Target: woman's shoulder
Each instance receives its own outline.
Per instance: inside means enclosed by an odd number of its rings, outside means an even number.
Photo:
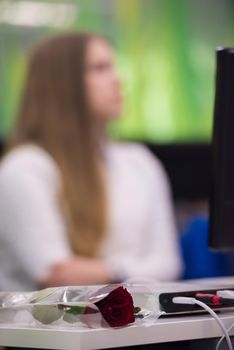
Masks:
[[[167,173],[163,165],[158,157],[154,154],[144,145],[139,143],[125,142],[121,142],[119,143],[114,143],[112,147],[113,147],[113,153],[115,153],[118,160],[119,167],[126,167],[136,174],[141,178],[146,180],[150,183],[158,183],[162,185],[169,186],[169,178]]]
[[[160,160],[159,160],[157,156],[150,151],[144,144],[132,142],[113,142],[112,145],[113,150],[119,157],[127,159],[130,161],[134,162],[139,165],[144,165],[145,167],[154,168],[158,168],[162,169],[163,167]]]
[[[14,175],[15,177],[21,174],[33,174],[49,176],[55,176],[57,172],[57,167],[52,157],[42,147],[32,144],[25,144],[16,147],[11,150],[2,157],[0,164],[0,178],[2,177]]]

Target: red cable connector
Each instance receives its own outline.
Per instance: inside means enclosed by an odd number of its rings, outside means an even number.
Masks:
[[[207,304],[208,305],[218,306],[223,304],[223,298],[220,296],[215,294],[197,293],[196,293],[195,297],[196,299],[201,301]]]

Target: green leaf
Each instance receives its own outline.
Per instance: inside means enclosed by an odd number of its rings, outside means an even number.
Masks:
[[[140,312],[141,310],[141,308],[139,307],[134,307],[134,314],[136,314]]]
[[[35,305],[32,309],[32,315],[35,319],[44,324],[49,324],[57,320],[64,314],[64,310],[59,309],[57,306],[53,305]]]
[[[85,310],[85,307],[83,306],[66,306],[66,313],[73,315],[80,315],[84,314]]]

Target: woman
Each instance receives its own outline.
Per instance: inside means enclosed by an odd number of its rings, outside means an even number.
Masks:
[[[141,276],[162,280],[176,279],[182,270],[176,239],[174,222],[167,179],[160,163],[141,145],[109,142],[106,137],[106,130],[108,122],[119,117],[122,110],[122,99],[119,78],[114,66],[113,50],[109,42],[101,36],[87,33],[69,33],[52,38],[43,42],[35,48],[31,55],[18,123],[11,138],[9,149],[2,161],[0,169],[0,289],[9,290],[27,290],[50,286],[104,283],[123,280],[130,277]]]

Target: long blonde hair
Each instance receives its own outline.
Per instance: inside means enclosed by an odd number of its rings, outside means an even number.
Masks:
[[[100,162],[100,158],[97,133],[95,127],[95,119],[90,115],[86,98],[86,93],[84,81],[86,46],[90,40],[99,36],[87,33],[70,33],[51,38],[39,44],[33,51],[29,59],[28,73],[22,99],[21,107],[17,124],[10,141],[10,148],[27,143],[34,143],[44,148],[55,160],[60,170],[62,187],[58,199],[68,223],[68,231],[71,245],[75,253],[86,256],[95,256],[106,231],[106,202],[105,189]]]

